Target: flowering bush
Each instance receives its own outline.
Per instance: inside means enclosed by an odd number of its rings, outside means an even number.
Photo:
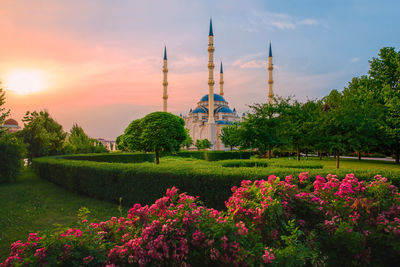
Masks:
[[[129,211],[127,217],[113,217],[108,221],[96,223],[83,220],[81,229],[66,229],[60,232],[47,234],[31,233],[26,242],[18,241],[12,244],[10,256],[1,266],[37,265],[94,266],[198,265],[255,266],[265,265],[272,266],[301,266],[305,265],[334,266],[339,264],[381,266],[400,261],[400,196],[397,188],[389,183],[386,178],[377,175],[372,182],[360,181],[350,173],[340,182],[334,174],[326,177],[317,176],[314,181],[310,181],[308,173],[301,173],[298,178],[287,176],[284,180],[272,175],[266,180],[253,181],[244,180],[239,188],[232,187],[233,194],[226,202],[227,211],[222,212],[202,206],[198,199],[183,193],[179,194],[175,187],[168,189],[165,196],[159,199],[151,206],[136,204]]]

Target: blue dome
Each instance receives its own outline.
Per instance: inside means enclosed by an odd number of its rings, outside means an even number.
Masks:
[[[215,112],[219,113],[221,112],[222,113],[233,113],[233,112],[230,108],[226,107],[221,107],[220,109]]]
[[[200,107],[196,108],[196,109],[191,112],[193,113],[207,113],[206,110]]]
[[[225,125],[229,125],[233,123],[229,121],[219,120],[215,122],[217,123],[216,124],[222,125],[220,124]]]
[[[214,101],[221,101],[226,102],[226,101],[221,95],[217,94],[214,93]],[[208,101],[209,98],[209,94],[208,94],[204,96],[203,96],[200,101],[202,102],[203,101]]]

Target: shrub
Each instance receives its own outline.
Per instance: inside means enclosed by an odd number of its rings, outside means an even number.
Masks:
[[[23,157],[25,153],[25,148],[21,140],[16,137],[15,135],[11,134],[2,134],[0,137],[0,182],[4,182],[15,181],[23,165]]]
[[[95,153],[97,154],[84,154],[72,155],[62,156],[62,158],[74,160],[83,160],[100,162],[119,163],[133,163],[150,162],[154,162],[155,157],[153,153],[105,153],[99,154]]]
[[[223,167],[266,167],[268,166],[268,162],[264,160],[224,160],[220,162]]]
[[[126,266],[130,265],[149,266],[201,266],[262,266],[389,266],[400,261],[398,250],[400,246],[400,198],[398,189],[381,176],[376,176],[372,182],[359,181],[354,175],[349,174],[340,182],[334,174],[325,178],[318,175],[313,183],[307,173],[301,173],[298,178],[288,176],[283,179],[270,174],[267,181],[263,180],[252,181],[243,180],[240,187],[233,187],[231,196],[226,203],[226,212],[210,209],[202,205],[197,198],[183,193],[179,194],[175,187],[168,189],[165,195],[150,206],[135,205],[129,211],[127,217],[112,217],[109,221],[95,223],[83,220],[79,228],[70,228],[54,233],[30,233],[27,242],[17,241],[12,244],[10,256],[1,266],[48,265],[77,266],[83,265],[98,266]]]
[[[310,169],[322,169],[323,167],[323,165],[322,164],[318,162],[302,161],[298,161],[292,160],[293,161],[275,162],[271,162],[270,166],[272,166],[278,168],[291,168]]]
[[[210,161],[214,161],[230,159],[249,159],[251,155],[251,152],[245,151],[206,151],[205,156],[205,160]]]

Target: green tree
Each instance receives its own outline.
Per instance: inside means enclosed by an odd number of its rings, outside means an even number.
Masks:
[[[382,135],[382,130],[384,118],[384,107],[377,97],[375,93],[371,88],[373,88],[373,83],[366,75],[359,78],[353,78],[348,87],[343,90],[343,95],[341,103],[341,110],[342,116],[346,122],[346,135],[351,151],[358,151],[358,159],[361,160],[361,152],[369,152],[373,150],[378,150],[379,144],[384,142],[384,135]]]
[[[212,143],[207,139],[203,139],[202,141],[201,139],[201,147],[204,149],[208,149],[212,147]]]
[[[80,125],[74,124],[70,131],[70,133],[64,145],[64,149],[66,153],[96,153],[109,152],[98,140],[88,137]]]
[[[120,146],[125,149],[123,150],[130,151],[144,151],[145,149],[143,146],[143,141],[142,143],[141,136],[143,131],[142,124],[142,119],[138,119],[133,121],[132,121],[125,130],[122,139],[120,143]]]
[[[258,104],[249,106],[251,110],[244,119],[244,120],[241,124],[241,128],[242,128],[240,137],[244,148],[258,149],[259,153],[263,156],[268,152],[268,157],[270,160],[272,148],[279,146],[283,143],[283,139],[281,138],[279,130],[283,121],[281,115],[287,104],[285,100],[277,99],[274,103]]]
[[[184,126],[185,124],[182,118],[179,117],[167,112],[154,112],[147,115],[143,118],[132,122],[125,131],[124,140],[129,148],[133,150],[150,151],[155,152],[156,160],[156,164],[159,164],[159,156],[160,152],[167,152],[178,151],[181,145],[187,136]]]
[[[195,143],[195,145],[197,149],[198,150],[202,149],[202,140],[197,139]]]
[[[5,93],[1,87],[0,90],[0,135],[5,132],[3,128],[1,127],[4,123],[5,119],[9,116],[10,112],[10,110],[7,110],[6,112],[5,108],[1,107],[5,104]]]
[[[400,51],[396,52],[393,47],[385,47],[380,50],[377,58],[373,58],[370,62],[370,69],[369,71],[370,77],[373,81],[375,86],[375,91],[381,96],[380,98],[385,108],[384,124],[383,127],[387,137],[384,144],[390,151],[396,155],[396,163],[400,163],[400,86]]]
[[[229,146],[231,151],[232,149],[233,151],[233,147],[237,147],[241,145],[240,132],[239,124],[233,124],[222,128],[221,130],[220,139],[225,146]]]
[[[182,146],[186,147],[186,149],[190,149],[188,148],[193,144],[193,140],[190,135],[189,130],[190,129],[185,128],[186,136],[186,138],[182,144]]]
[[[5,134],[0,135],[0,182],[7,181],[15,181],[18,176],[23,165],[23,157],[25,153],[25,147],[21,139],[17,138],[15,134],[9,134],[5,133]]]
[[[27,145],[28,157],[30,162],[32,158],[37,157],[49,155],[61,154],[63,150],[63,145],[66,137],[66,133],[64,133],[61,125],[56,122],[53,118],[51,118],[47,110],[44,110],[39,112],[34,111],[32,112],[27,112],[23,120],[24,124],[24,129],[18,132],[18,136],[22,137],[22,138]]]

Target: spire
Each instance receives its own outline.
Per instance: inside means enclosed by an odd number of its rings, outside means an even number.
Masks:
[[[269,57],[272,57],[272,52],[271,43],[270,41],[269,50]]]
[[[162,59],[167,60],[167,52],[166,47],[165,45],[164,54],[164,58]]]
[[[221,60],[220,71],[220,73],[223,73],[223,69],[222,62]]]
[[[210,25],[209,32],[209,36],[213,36],[212,20],[210,17]]]

